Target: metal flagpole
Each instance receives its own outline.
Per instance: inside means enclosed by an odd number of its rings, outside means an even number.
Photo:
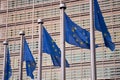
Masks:
[[[42,80],[42,28],[43,24],[42,26],[43,22],[41,19],[38,19],[39,29],[39,43],[38,47],[39,49],[38,58],[39,56],[38,61],[38,80]]]
[[[65,42],[64,29],[64,12],[66,8],[66,5],[62,3],[60,5],[61,12],[60,25],[60,37],[61,41],[60,39],[60,44],[61,48],[60,46],[61,50],[61,77],[62,79],[60,80],[66,80],[66,73],[65,66],[66,68],[65,63],[66,65],[65,60]]]
[[[6,39],[3,43],[4,47],[4,57],[3,61],[4,59],[3,64],[3,76],[2,80],[5,80],[5,72],[6,60],[6,55],[7,51],[8,41]]]
[[[22,80],[22,74],[23,62],[23,58],[24,48],[23,44],[25,32],[24,31],[20,31],[19,34],[20,36],[21,34],[21,42],[20,55],[20,60],[19,65],[20,63],[19,68],[19,80]]]
[[[95,44],[95,37],[94,24],[93,11],[93,1],[95,0],[90,0],[90,42],[91,56],[91,80],[97,80],[97,79],[96,75],[97,77],[96,72],[96,57]]]

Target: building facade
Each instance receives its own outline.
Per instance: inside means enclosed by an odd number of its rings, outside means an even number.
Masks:
[[[37,19],[42,18],[44,21],[44,25],[47,30],[58,45],[60,48],[60,11],[59,7],[60,1],[58,0],[0,0],[0,80],[2,80],[3,68],[3,59],[4,49],[3,42],[7,37],[9,41],[9,46],[11,58],[12,74],[12,78],[11,76],[10,80],[18,80],[19,76],[18,74],[19,68],[19,64],[20,44],[20,38],[19,31],[23,30],[25,31],[25,35],[28,42],[31,50],[36,61],[37,63],[38,61],[38,30],[39,26],[37,22]],[[120,0],[99,0],[99,4],[101,8],[105,21],[108,27],[108,29],[112,37],[112,39],[116,46],[115,51],[111,51],[107,48],[104,45],[102,35],[99,31],[95,31],[95,38],[96,44],[98,44],[101,46],[98,48],[96,48],[97,71],[97,79],[102,80],[120,80]],[[90,50],[86,49],[82,49],[66,43],[66,58],[70,64],[70,68],[66,68],[66,80],[90,80],[90,74],[91,76],[90,67]],[[89,19],[89,0],[64,0],[67,6],[66,12],[73,21],[74,21],[83,28],[87,29],[89,31],[90,20]],[[51,61],[51,59],[49,55],[45,53],[43,53],[43,62],[42,75],[43,79],[41,80],[61,80],[61,75],[60,68],[58,67],[54,67]],[[24,62],[23,75],[23,80],[30,80],[30,79],[26,74],[25,67],[25,63]],[[37,80],[37,67],[34,72],[35,80]]]

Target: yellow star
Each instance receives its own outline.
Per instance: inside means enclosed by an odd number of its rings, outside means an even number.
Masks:
[[[85,42],[88,43],[88,41]]]
[[[52,43],[54,43],[54,40],[52,40]]]
[[[53,48],[56,46],[52,45]]]
[[[75,33],[74,35],[73,33],[73,37],[76,37]]]
[[[76,39],[76,42],[78,42],[78,39]]]
[[[77,30],[76,26],[75,28],[74,26],[74,30]]]
[[[73,33],[75,31],[73,27],[72,30]]]
[[[85,35],[84,31],[83,34],[84,35]]]
[[[57,49],[55,49],[55,52],[57,52]]]
[[[106,32],[105,34],[104,32],[104,36],[107,36]]]
[[[28,67],[30,67],[30,64],[28,64]]]
[[[11,73],[9,70],[9,75]]]
[[[74,26],[72,29],[72,32],[76,32],[74,31],[77,30],[76,26],[75,28]]]
[[[83,43],[81,40],[80,44],[82,45]]]

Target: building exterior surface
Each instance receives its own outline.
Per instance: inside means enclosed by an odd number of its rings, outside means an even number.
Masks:
[[[28,42],[31,50],[36,61],[37,63],[38,61],[38,30],[39,26],[36,20],[40,18],[44,19],[44,25],[52,37],[58,45],[60,48],[60,12],[59,5],[60,1],[58,0],[0,0],[0,80],[2,80],[3,66],[3,58],[4,50],[3,41],[7,38],[8,38],[11,58],[12,74],[12,78],[11,76],[10,80],[18,80],[19,76],[18,74],[19,66],[20,43],[20,38],[19,31],[23,30],[25,31],[25,35]],[[112,39],[116,46],[115,51],[111,51],[107,48],[104,45],[101,33],[97,31],[95,31],[95,36],[96,44],[98,44],[102,47],[96,48],[97,72],[97,79],[102,80],[120,80],[120,0],[99,0],[99,3],[109,31],[112,37]],[[66,80],[90,80],[90,74],[91,76],[90,67],[90,50],[86,49],[82,49],[66,43],[66,57],[68,61],[70,64],[70,68],[66,68]],[[90,20],[89,19],[89,0],[64,0],[67,6],[66,12],[70,17],[70,18],[83,28],[87,29],[89,31]],[[42,75],[43,79],[41,80],[61,80],[61,75],[60,68],[58,67],[54,67],[51,61],[51,59],[49,55],[45,53],[43,53],[43,64]],[[25,68],[25,64],[24,62],[23,75],[23,80],[31,80],[26,74]],[[37,80],[37,67],[34,72],[35,80]]]

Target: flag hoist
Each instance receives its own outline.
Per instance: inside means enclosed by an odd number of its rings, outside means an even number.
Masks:
[[[93,15],[94,17],[93,12],[93,4],[94,0],[90,0],[90,44],[91,58],[91,80],[97,80],[97,79],[96,75],[97,77],[96,70],[96,57],[95,44],[95,34],[94,27],[94,23],[93,18],[94,20]]]
[[[20,31],[19,34],[20,36],[21,34],[21,40],[20,53],[20,57],[19,61],[20,59],[19,65],[20,63],[19,68],[19,80],[22,80],[23,75],[22,74],[23,62],[23,58],[24,48],[23,43],[25,32],[24,31]]]
[[[64,28],[65,30],[64,21],[64,14],[66,7],[67,6],[63,3],[60,3],[60,15],[61,13],[60,18],[60,42],[61,56],[61,77],[62,79],[60,80],[66,80],[66,73],[65,64],[66,66],[65,59],[65,33]]]
[[[2,80],[9,80],[9,79],[12,75],[11,63],[10,59],[10,55],[9,50],[8,41],[6,39],[3,43],[4,47],[4,53],[3,66],[3,76]]]
[[[39,42],[38,49],[39,47],[38,60],[38,80],[42,80],[42,31],[43,33],[42,29],[43,25],[41,24],[43,24],[43,20],[42,19],[38,19],[39,29]]]
[[[6,53],[7,49],[6,51],[8,43],[9,42],[5,41],[3,42],[4,48],[4,57],[3,61],[4,59],[3,64],[3,78],[1,79],[5,80],[5,72],[6,60],[6,55],[7,51]]]

